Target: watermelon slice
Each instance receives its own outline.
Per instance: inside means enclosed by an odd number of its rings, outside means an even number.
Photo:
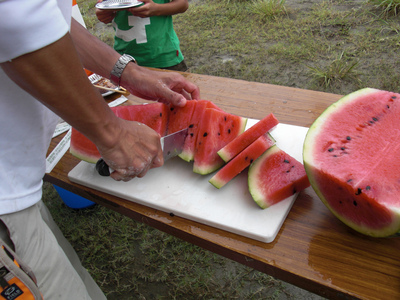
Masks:
[[[221,167],[224,163],[222,159],[218,156],[217,151],[223,147],[244,131],[246,125],[247,119],[239,116],[234,115],[218,110],[211,108],[206,108],[198,127],[198,136],[196,142],[193,170],[196,173],[204,175],[211,173]]]
[[[242,134],[240,135],[231,142],[224,147],[218,151],[218,155],[226,162],[227,162],[237,155],[258,138],[273,128],[278,124],[278,121],[273,114],[266,115],[266,117],[259,121],[248,129]]]
[[[152,103],[150,104],[120,106],[111,108],[117,116],[123,119],[137,121],[145,124],[158,132],[162,136],[166,134],[169,111],[167,105],[160,103]],[[70,153],[80,159],[90,163],[96,163],[100,158],[100,154],[94,143],[76,129],[72,128],[71,132]]]
[[[195,100],[191,100],[193,101],[187,101],[187,104],[183,107],[178,107],[171,105],[170,108],[168,126],[168,131],[167,129],[168,134],[171,134],[185,128],[188,128],[191,123],[193,113],[196,106],[197,101]]]
[[[400,94],[368,88],[347,95],[332,105],[321,114],[309,129],[304,144],[303,155],[304,165],[311,184],[317,194],[325,205],[343,222],[358,232],[375,237],[383,237],[391,235],[400,230],[400,158],[398,154],[400,149]]]
[[[206,108],[212,108],[216,110],[223,111],[212,102],[207,100],[197,100],[192,116],[189,126],[188,135],[185,142],[182,153],[178,156],[182,159],[189,162],[194,160],[195,149],[198,131],[198,127],[203,115]]]
[[[302,164],[282,150],[277,146],[275,145],[270,148],[254,162],[250,166],[248,174],[248,180],[249,190],[255,202],[262,208],[266,208],[283,200],[310,186],[305,170]]]
[[[217,188],[221,188],[240,173],[269,148],[275,144],[275,140],[267,133],[260,137],[241,152],[231,160],[208,181]]]

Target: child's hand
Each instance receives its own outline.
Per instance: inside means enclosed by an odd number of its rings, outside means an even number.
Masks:
[[[111,23],[114,18],[116,14],[116,11],[111,10],[107,10],[97,9],[97,7],[95,12],[98,19],[100,21],[106,24]],[[104,0],[98,0],[97,4],[98,3],[102,2]]]

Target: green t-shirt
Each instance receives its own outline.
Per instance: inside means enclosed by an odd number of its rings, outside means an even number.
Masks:
[[[115,30],[115,34],[114,49],[121,54],[125,53],[133,56],[139,65],[144,66],[158,68],[164,68],[173,66],[178,64],[184,59],[179,46],[179,40],[173,28],[172,16],[156,16],[148,18],[142,18],[134,16],[127,11],[119,11],[113,21],[113,25]],[[156,0],[155,3],[168,3],[170,0]]]

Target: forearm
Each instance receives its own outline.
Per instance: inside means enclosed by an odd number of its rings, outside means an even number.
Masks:
[[[155,9],[151,15],[154,16],[164,16],[173,15],[181,13],[183,13],[188,9],[189,5],[187,0],[173,0],[168,3],[160,4],[155,3]]]
[[[10,78],[29,93],[70,124],[87,135],[93,141],[105,145],[112,142],[113,134],[110,129],[110,125],[115,121],[115,116],[109,108],[100,94],[90,83],[75,52],[73,43],[68,33],[63,38],[37,51],[23,55],[8,62],[1,64],[1,66]]]

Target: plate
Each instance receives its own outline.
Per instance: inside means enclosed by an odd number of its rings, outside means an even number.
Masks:
[[[96,8],[106,10],[110,10],[125,9],[134,7],[139,6],[143,4],[143,2],[135,0],[108,0],[96,4]]]

